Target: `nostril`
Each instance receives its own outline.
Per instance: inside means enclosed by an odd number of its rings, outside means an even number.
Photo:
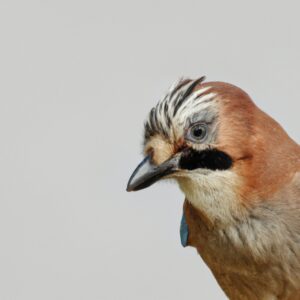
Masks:
[[[153,163],[154,151],[153,147],[149,147],[145,152],[145,155],[148,156],[149,156],[150,162],[151,163]]]
[[[147,152],[148,155],[153,156],[154,155],[154,151],[153,147],[150,147]]]
[[[155,165],[159,165],[173,156],[174,152],[174,148],[173,144],[168,141],[164,138],[160,136],[155,136],[145,145],[144,152],[145,155],[149,155],[151,158],[151,162]]]

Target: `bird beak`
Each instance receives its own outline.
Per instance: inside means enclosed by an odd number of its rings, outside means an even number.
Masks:
[[[177,171],[179,163],[180,156],[176,155],[161,164],[157,166],[151,163],[151,155],[147,155],[144,159],[137,167],[132,174],[128,182],[127,187],[127,191],[137,191],[146,188],[150,186],[160,179]]]

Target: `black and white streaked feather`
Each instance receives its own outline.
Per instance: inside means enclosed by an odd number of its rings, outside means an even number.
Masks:
[[[201,88],[195,91],[195,88],[205,80],[204,76],[195,80],[184,78],[182,78],[173,84],[166,95],[158,102],[156,106],[152,108],[146,121],[144,135],[145,142],[151,137],[157,134],[163,135],[164,137],[169,138],[173,137],[179,129],[183,130],[185,121],[197,118],[197,111],[199,116],[200,111],[205,114],[207,119],[210,115],[211,119],[215,114],[205,108],[212,106],[209,103],[214,100],[216,94],[210,91],[211,87],[207,86]],[[200,104],[202,104],[200,110]]]

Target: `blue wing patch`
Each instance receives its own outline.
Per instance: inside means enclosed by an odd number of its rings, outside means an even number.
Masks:
[[[187,246],[189,232],[187,222],[186,224],[186,220],[184,212],[183,211],[182,220],[181,218],[180,233],[180,237],[182,246],[185,247]]]

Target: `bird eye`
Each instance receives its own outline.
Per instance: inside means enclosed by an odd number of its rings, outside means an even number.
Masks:
[[[203,141],[206,136],[207,132],[207,128],[205,124],[201,123],[200,125],[199,123],[194,125],[188,130],[188,133],[187,138],[192,141],[196,142],[200,142]]]

